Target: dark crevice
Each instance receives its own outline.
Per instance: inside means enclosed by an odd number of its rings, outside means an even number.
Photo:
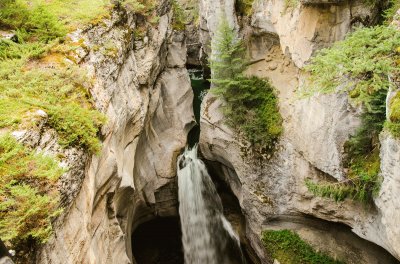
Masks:
[[[203,76],[204,76],[203,69],[198,67],[194,67],[192,68],[188,68],[189,73],[194,96],[193,99],[193,108],[195,119],[197,124],[192,128],[188,135],[188,145],[191,149],[195,144],[199,142],[200,132],[200,118],[201,104],[204,97],[210,87],[209,81],[205,80]]]

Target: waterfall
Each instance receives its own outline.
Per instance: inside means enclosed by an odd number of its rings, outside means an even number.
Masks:
[[[197,144],[191,149],[187,148],[183,154],[179,156],[177,164],[178,170],[179,202],[179,210],[181,222],[182,236],[185,264],[241,264],[245,263],[240,247],[240,243],[238,237],[234,232],[230,224],[225,218],[223,214],[222,204],[215,187],[208,173],[204,163],[197,156]]]

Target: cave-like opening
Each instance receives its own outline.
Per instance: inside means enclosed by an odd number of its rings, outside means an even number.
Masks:
[[[137,264],[184,264],[182,247],[180,223],[178,217],[165,217],[163,218],[157,218],[146,222],[138,226],[134,231],[131,238],[132,242],[132,249],[133,257],[136,263]]]

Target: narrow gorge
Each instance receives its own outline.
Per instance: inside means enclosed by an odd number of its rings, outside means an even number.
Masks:
[[[395,0],[128,0],[51,0],[5,0],[0,9],[0,263],[75,264],[293,264],[301,263],[400,264],[400,131],[395,126],[400,119],[399,79],[400,35],[400,3]],[[391,29],[383,36],[371,33],[361,41],[356,39],[347,46],[340,46],[364,29]],[[377,113],[383,115],[378,131],[366,129],[367,139],[357,140],[366,121],[376,120]],[[369,57],[381,58],[393,57],[394,65],[373,59],[378,71],[371,65],[363,66]],[[368,154],[353,151],[357,145],[368,141]],[[348,47],[361,49],[362,59],[351,55]],[[324,65],[329,59],[344,60],[343,64]],[[340,76],[328,80],[328,73],[338,70]],[[348,61],[356,61],[350,71],[345,72]],[[313,85],[322,87],[326,82],[333,87],[315,90]],[[244,95],[239,87],[251,87]],[[233,98],[227,97],[227,89],[232,89]],[[230,49],[226,54],[220,48],[224,45]],[[375,170],[372,186],[368,180]],[[383,87],[377,80],[390,83]],[[389,55],[379,53],[390,48]],[[374,108],[379,98],[379,111]]]

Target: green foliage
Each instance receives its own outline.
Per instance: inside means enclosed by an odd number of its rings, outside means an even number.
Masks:
[[[269,152],[273,150],[274,146],[282,132],[282,118],[278,110],[278,103],[273,88],[268,81],[263,80],[257,77],[247,77],[240,74],[222,87],[218,87],[213,91],[225,100],[226,104],[224,108],[226,117],[228,118],[228,124],[232,127],[236,127],[239,131],[243,133],[253,146],[260,148]]]
[[[209,63],[212,70],[213,76],[212,82],[217,86],[221,88],[233,78],[244,71],[246,69],[245,50],[243,43],[239,38],[237,38],[235,30],[229,26],[228,22],[225,16],[222,16],[218,29],[212,43],[212,52]]]
[[[389,117],[390,121],[386,121],[385,124],[385,128],[388,129],[393,136],[397,138],[400,138],[400,92],[397,92],[397,93],[391,100],[389,108],[390,110],[390,115]]]
[[[97,111],[81,107],[79,104],[72,102],[64,106],[60,105],[49,107],[49,113],[50,117],[49,122],[57,131],[61,138],[60,140],[60,144],[65,146],[78,145],[82,146],[86,149],[93,153],[97,153],[100,149],[101,145],[97,137],[98,127],[105,122],[105,117]]]
[[[0,40],[0,61],[3,61],[9,59],[20,59],[29,57],[30,58],[38,58],[39,56],[45,52],[45,47],[40,43],[36,43],[38,42],[19,44],[14,42],[10,40]]]
[[[57,180],[64,172],[52,158],[34,152],[21,145],[10,135],[0,136],[0,236],[3,240],[11,242],[15,246],[25,242],[29,239],[33,239],[37,242],[42,243],[47,240],[52,231],[51,220],[61,212],[58,208],[59,194],[55,185]]]
[[[99,112],[92,110],[87,92],[81,85],[86,79],[83,75],[78,73],[78,69],[71,67],[64,67],[49,69],[44,69],[38,68],[27,71],[23,71],[24,63],[21,61],[6,60],[0,63],[0,127],[13,126],[26,123],[31,121],[30,113],[38,109],[43,109],[49,116],[49,124],[56,129],[60,137],[60,143],[66,146],[81,146],[92,152],[98,152],[100,144],[97,135],[98,127],[104,123],[105,119]]]
[[[44,0],[2,0],[0,4],[0,28],[25,30],[30,35],[35,36],[45,40],[53,39],[64,35],[69,30],[73,30],[83,25],[86,25],[103,17],[108,16],[109,12],[110,0],[54,0],[50,1]]]
[[[350,92],[350,95],[356,102],[363,103],[369,108],[372,93],[382,90],[388,90],[389,85],[388,74],[395,75],[399,74],[399,69],[397,62],[399,55],[396,50],[400,45],[400,31],[391,26],[378,26],[370,28],[360,28],[351,34],[343,41],[338,42],[331,48],[321,50],[312,60],[310,65],[306,68],[311,74],[312,85],[307,91],[308,94],[321,93],[331,93],[336,91],[341,84],[339,92]]]
[[[143,15],[144,16],[149,16],[154,10],[156,6],[156,1],[152,0],[121,0],[122,6],[128,10],[128,11]]]
[[[87,91],[81,85],[87,81],[83,73],[79,73],[80,69],[76,66],[64,64],[65,55],[55,53],[51,50],[59,43],[57,39],[66,35],[66,28],[59,18],[63,11],[64,4],[72,5],[70,0],[64,1],[56,0],[49,2],[41,0],[32,1],[29,5],[26,0],[8,0],[1,3],[0,16],[0,25],[17,30],[18,43],[8,40],[0,40],[0,127],[35,126],[30,113],[42,108],[49,116],[49,124],[59,132],[61,144],[67,146],[81,146],[92,152],[98,152],[100,144],[97,135],[98,128],[105,121],[103,116],[92,108]],[[62,18],[71,23],[72,17],[65,16]],[[78,0],[85,8],[84,0]],[[51,68],[46,64],[50,60]],[[82,21],[78,19],[74,22]]]
[[[177,0],[171,0],[171,2],[173,13],[173,20],[172,25],[173,29],[180,31],[184,30],[185,28],[186,23],[187,19],[184,11],[182,7],[178,2]]]
[[[380,170],[379,143],[379,134],[382,130],[385,119],[385,113],[386,109],[384,104],[386,96],[386,91],[379,91],[371,95],[370,105],[370,109],[362,114],[361,118],[362,122],[361,126],[355,135],[350,138],[345,145],[345,150],[347,157],[344,166],[348,168],[347,180],[343,182],[317,184],[310,181],[305,181],[309,190],[316,195],[331,198],[337,201],[341,201],[347,198],[366,203],[371,202],[374,195],[379,191],[380,183],[379,174]]]
[[[379,134],[383,128],[386,117],[386,96],[390,85],[389,76],[399,76],[399,61],[400,31],[391,25],[383,25],[370,28],[357,29],[344,40],[337,43],[331,48],[320,51],[312,60],[310,65],[306,68],[311,74],[311,87],[306,93],[310,94],[317,93],[348,92],[352,101],[363,106],[362,124],[359,130],[346,144],[348,174],[346,182],[317,184],[308,181],[307,185],[314,194],[333,198],[338,201],[349,198],[364,202],[371,201],[374,193],[378,191],[380,184],[378,175],[380,167],[379,154]],[[396,117],[399,111],[400,104],[394,99],[391,107],[392,119],[386,122],[385,127],[395,136],[400,136],[400,121]]]
[[[41,41],[48,42],[56,38],[64,36],[66,34],[66,30],[63,25],[54,14],[50,13],[48,9],[43,5],[38,5],[30,9],[25,1],[20,0],[12,1],[9,0],[2,4],[3,6],[0,10],[0,25],[3,25],[12,29],[17,29],[26,33],[24,38],[37,38]],[[19,41],[24,41],[24,39],[20,39]]]
[[[272,151],[282,131],[282,119],[278,109],[278,103],[272,86],[267,81],[254,77],[247,77],[242,74],[246,67],[246,63],[243,43],[237,38],[234,30],[228,24],[227,20],[223,18],[212,44],[213,52],[210,61],[213,77],[211,80],[215,87],[212,91],[219,96],[224,99],[225,103],[224,109],[229,125],[245,135],[253,147],[262,151]]]
[[[252,13],[252,7],[254,0],[236,0],[235,5],[235,7],[239,14],[245,16],[250,16]]]
[[[400,1],[398,0],[388,0],[389,2],[389,8],[386,10],[384,15],[388,22],[390,22],[395,15],[396,13],[400,8]]]
[[[88,91],[82,84],[90,84],[81,69],[71,61],[75,57],[71,56],[77,45],[64,36],[67,32],[92,23],[108,14],[109,0],[0,0],[0,30],[13,31],[17,35],[11,40],[0,40],[0,129],[10,130],[17,129],[36,129],[38,118],[34,113],[40,108],[48,114],[48,125],[56,130],[59,136],[59,143],[65,146],[79,146],[96,153],[101,146],[97,134],[100,125],[104,123],[104,116],[93,109]],[[33,245],[46,242],[52,230],[51,223],[52,219],[60,214],[57,180],[64,171],[53,158],[35,152],[16,142],[14,138],[4,134],[0,139],[0,236],[20,252],[25,252]],[[27,263],[22,259],[20,263]]]
[[[277,231],[270,230],[262,232],[262,240],[265,247],[272,256],[272,257],[276,259],[282,264],[340,264],[345,262],[338,261],[333,259],[327,255],[316,252],[310,245],[302,240],[299,235],[292,231],[288,230],[281,230]]]
[[[44,6],[40,5],[33,10],[28,23],[29,27],[31,28],[35,36],[39,38],[40,41],[47,43],[51,40],[64,36],[66,34],[66,30],[64,27],[54,14],[50,13]]]

